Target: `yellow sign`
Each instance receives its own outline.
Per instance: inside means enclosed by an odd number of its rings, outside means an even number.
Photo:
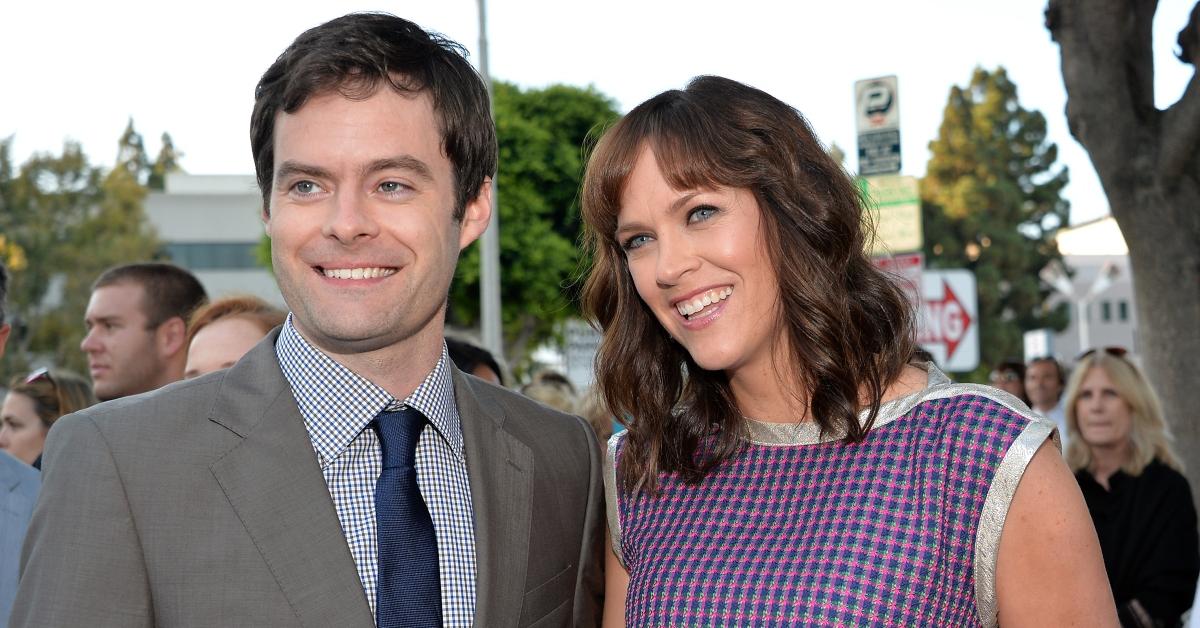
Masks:
[[[867,207],[876,229],[876,239],[871,251],[872,256],[917,251],[923,247],[923,235],[918,182],[915,177],[898,175],[885,175],[858,178],[859,185],[867,199]]]

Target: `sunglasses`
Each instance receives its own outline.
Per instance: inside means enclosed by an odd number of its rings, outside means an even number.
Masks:
[[[1111,356],[1123,359],[1127,356],[1128,352],[1126,348],[1118,346],[1108,346],[1106,347],[1089,349],[1080,354],[1076,359],[1077,362],[1093,355],[1100,351]]]
[[[43,367],[32,372],[24,381],[25,384],[31,384],[43,379],[56,386],[56,383],[52,377],[48,368]]]
[[[1018,373],[1011,371],[993,371],[989,376],[989,380],[992,382],[1001,382],[999,381],[1014,382],[1019,381],[1021,378]]]

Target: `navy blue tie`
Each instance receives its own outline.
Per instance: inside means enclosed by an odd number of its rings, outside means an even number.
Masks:
[[[378,573],[376,599],[376,623],[379,628],[437,628],[441,626],[441,600],[438,553],[434,528],[428,508],[419,491],[415,466],[416,447],[426,420],[417,410],[406,408],[395,412],[382,411],[372,422],[380,438],[383,466],[376,488],[375,497],[378,549]]]

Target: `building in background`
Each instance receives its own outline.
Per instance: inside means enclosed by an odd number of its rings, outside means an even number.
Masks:
[[[1119,346],[1127,349],[1136,357],[1138,349],[1136,309],[1127,247],[1115,219],[1108,216],[1060,230],[1056,235],[1058,248],[1065,264],[1073,273],[1069,280],[1071,292],[1070,297],[1060,289],[1051,295],[1047,302],[1052,309],[1065,301],[1070,309],[1070,323],[1066,329],[1056,334],[1045,330],[1027,332],[1025,342],[1026,359],[1052,355],[1069,366],[1083,350],[1093,347]],[[1081,334],[1080,316],[1082,308],[1086,330]],[[1081,347],[1081,335],[1085,335],[1087,347]]]
[[[255,253],[264,232],[261,216],[262,198],[253,175],[195,175],[176,173],[167,177],[164,191],[149,193],[145,203],[146,214],[173,262],[193,272],[202,283],[211,299],[234,294],[247,294],[260,297],[275,305],[286,308],[275,281],[269,270],[257,262]]]

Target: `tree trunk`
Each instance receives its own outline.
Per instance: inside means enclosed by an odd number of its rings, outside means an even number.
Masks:
[[[1128,245],[1138,311],[1138,348],[1148,380],[1162,399],[1166,417],[1176,438],[1175,448],[1185,463],[1194,498],[1200,508],[1200,389],[1196,365],[1200,354],[1200,79],[1194,74],[1181,99],[1165,111],[1154,107],[1151,26],[1157,2],[1153,0],[1050,0],[1045,21],[1061,50],[1063,75],[1068,95],[1067,116],[1072,135],[1085,147],[1098,173],[1113,214]],[[1194,65],[1200,58],[1200,3],[1179,38],[1181,61]]]

